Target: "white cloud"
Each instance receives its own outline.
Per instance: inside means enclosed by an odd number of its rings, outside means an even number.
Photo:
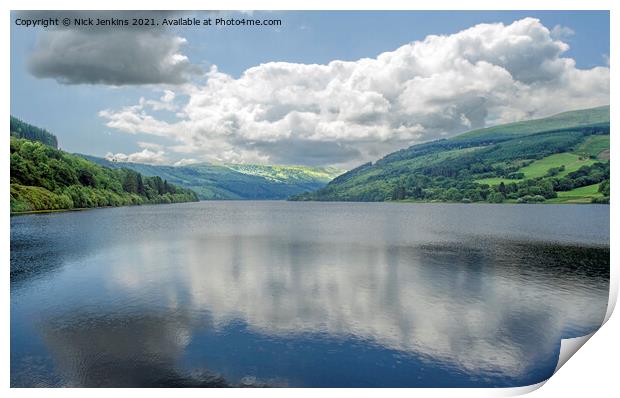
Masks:
[[[564,26],[560,25],[555,25],[551,31],[552,37],[558,39],[565,39],[575,34],[575,31],[569,27]]]
[[[164,94],[160,99],[161,101],[165,103],[169,103],[173,101],[175,97],[175,93],[173,91],[169,90],[164,90]]]
[[[200,161],[196,159],[190,158],[184,158],[174,163],[174,166],[178,166],[176,167],[182,166],[186,166],[188,165],[200,163]]]
[[[399,244],[388,247],[377,246],[376,237],[360,231],[348,231],[342,225],[325,235],[315,234],[308,246],[303,271],[296,265],[299,261],[295,254],[283,255],[258,242],[254,234],[262,229],[250,224],[234,239],[218,236],[215,230],[205,230],[210,239],[184,240],[178,268],[163,267],[159,264],[170,259],[154,258],[151,251],[133,250],[130,255],[137,267],[126,267],[125,262],[111,263],[109,268],[120,288],[128,291],[164,286],[187,298],[186,306],[195,313],[209,313],[211,328],[223,330],[232,322],[244,322],[251,331],[277,337],[319,333],[345,338],[356,337],[386,347],[443,362],[469,373],[486,373],[514,377],[525,376],[552,355],[568,325],[588,325],[588,329],[600,325],[607,300],[606,289],[592,289],[596,276],[584,284],[580,277],[568,278],[561,274],[562,266],[549,268],[523,265],[533,274],[541,276],[525,283],[516,271],[523,246],[494,241],[495,253],[511,253],[509,262],[497,259],[496,271],[484,274],[467,271],[468,257],[480,250],[459,233],[459,250],[449,244],[429,247],[414,241],[430,238],[423,231],[412,240],[411,235],[399,237]],[[454,271],[451,282],[438,285],[437,272],[427,268],[439,258],[452,260],[453,256],[461,259],[450,262]],[[285,225],[269,226],[277,244],[292,251],[299,243]],[[322,220],[301,219],[308,232],[316,230]],[[550,254],[540,253],[541,264],[551,261]],[[204,278],[204,263],[209,263],[210,278]],[[526,324],[530,339],[522,338]],[[243,222],[248,222],[242,215],[231,215]],[[372,288],[362,288],[368,281],[372,281]],[[155,275],[146,282],[143,274]],[[491,266],[489,262],[482,261],[480,267]],[[529,246],[529,252],[543,247]],[[281,287],[275,294],[273,285]],[[173,277],[176,284],[167,283]]]
[[[160,121],[149,115],[143,110],[144,106],[144,99],[141,98],[140,105],[132,106],[122,108],[118,111],[103,110],[98,113],[99,116],[108,119],[107,126],[128,133],[134,134],[143,133],[160,136],[169,136],[173,126],[165,122]]]
[[[155,111],[167,110],[165,111],[175,112],[178,110],[178,106],[174,102],[176,95],[173,91],[166,89],[162,95],[159,100],[154,100],[150,99],[148,100],[143,97],[140,98],[139,103],[140,109],[143,109],[148,106]]]
[[[142,151],[130,154],[118,153],[115,154],[111,153],[106,154],[105,158],[110,161],[123,162],[139,163],[152,164],[168,164],[172,161],[165,156],[165,152],[161,150],[155,151],[146,148],[142,150]]]
[[[605,65],[609,66],[610,64],[610,58],[609,54],[602,54],[602,57],[605,63]]]
[[[609,68],[577,69],[573,59],[561,56],[570,46],[558,39],[538,19],[526,18],[510,24],[481,24],[452,35],[429,36],[373,58],[365,58],[352,62],[335,60],[325,65],[272,62],[249,68],[238,79],[221,72],[215,66],[207,73],[204,83],[183,88],[189,99],[177,109],[177,121],[161,121],[147,112],[146,106],[155,109],[153,103],[143,100],[136,106],[99,112],[109,127],[132,134],[141,133],[167,137],[177,142],[171,151],[188,153],[195,157],[217,161],[327,164],[350,167],[414,143],[450,136],[463,131],[487,125],[543,116],[568,110],[609,104]],[[174,103],[175,95],[165,92],[158,104]]]
[[[147,142],[140,141],[137,143],[140,148],[152,150],[156,151],[160,151],[164,149],[164,146],[160,144]]]

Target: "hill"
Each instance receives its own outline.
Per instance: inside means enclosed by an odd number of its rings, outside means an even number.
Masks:
[[[41,142],[10,136],[10,205],[11,213],[97,207],[198,201],[197,195],[190,190],[178,187],[158,177],[146,177],[132,170],[124,169],[112,169],[101,166],[80,157],[61,151]]]
[[[524,203],[539,202],[572,203],[609,202],[609,106],[568,112],[545,118],[497,126],[468,132],[452,138],[415,145],[388,155],[374,163],[367,163],[336,178],[322,189],[295,196],[292,200],[371,201],[404,200],[409,201],[488,202],[500,203],[505,201]]]
[[[299,166],[284,166],[241,164],[224,164],[218,165],[205,163],[185,166],[163,166],[124,162],[116,162],[101,158],[85,155],[78,155],[103,166],[113,168],[125,168],[137,171],[146,176],[158,176],[178,185],[195,191],[200,199],[209,200],[216,199],[251,200],[274,199],[284,199],[303,192],[321,188],[343,171],[333,168],[319,168]]]
[[[58,149],[58,144],[57,137],[46,130],[24,122],[17,118],[10,116],[10,134],[12,137],[28,139],[28,140],[40,142],[53,148]]]
[[[453,140],[463,140],[475,138],[490,137],[498,138],[501,137],[515,137],[545,131],[566,129],[609,124],[609,118],[610,106],[604,106],[602,107],[565,112],[545,118],[531,120],[501,125],[470,131],[453,138]]]

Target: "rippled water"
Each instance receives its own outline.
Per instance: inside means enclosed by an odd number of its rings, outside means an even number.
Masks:
[[[203,202],[188,204],[133,207],[11,217],[11,386],[512,386],[532,384],[550,377],[557,362],[560,339],[590,333],[600,325],[606,309],[609,278],[609,206],[493,205],[259,202]]]

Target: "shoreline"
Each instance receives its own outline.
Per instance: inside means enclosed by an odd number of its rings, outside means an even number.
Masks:
[[[167,205],[171,204],[190,203],[197,203],[201,201],[197,201],[178,202],[170,203],[152,203],[138,204],[118,206],[105,206],[82,208],[60,209],[31,210],[30,211],[16,212],[10,212],[10,217],[15,216],[37,214],[59,213],[85,211],[101,209],[118,208],[128,207],[145,206]]]
[[[62,209],[58,209],[38,210],[34,210],[19,212],[10,212],[10,216],[26,215],[31,214],[43,214],[50,213],[63,212],[82,211],[95,209],[102,208],[106,208],[104,207],[97,207],[95,208],[84,208]]]
[[[551,202],[531,203],[504,202],[500,203],[476,202],[467,203],[463,202],[420,201],[401,200],[397,201],[324,201],[317,200],[311,201],[300,201],[281,199],[266,199],[262,200],[258,199],[248,200],[238,199],[234,202],[271,201],[296,202],[327,203],[377,203],[400,204],[452,204],[475,205],[604,205],[609,206],[609,203],[572,202],[567,202],[555,203]],[[10,212],[10,216],[56,213],[86,211],[100,209],[128,207],[141,206],[149,206],[167,204],[210,202],[231,201],[228,199],[214,199],[209,200],[200,200],[196,202],[154,203],[137,205],[115,206],[107,206],[87,208],[57,209],[39,210],[35,210],[20,212]]]

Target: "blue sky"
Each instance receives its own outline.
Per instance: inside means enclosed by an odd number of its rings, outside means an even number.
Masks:
[[[275,28],[265,27],[190,28],[168,29],[165,34],[187,39],[180,51],[192,64],[206,70],[216,64],[219,71],[237,80],[247,68],[273,61],[304,64],[326,64],[333,60],[356,61],[362,58],[375,58],[383,52],[392,51],[410,42],[422,40],[428,35],[452,35],[481,23],[503,23],[507,25],[527,17],[538,18],[541,24],[553,32],[554,40],[559,40],[571,46],[560,57],[574,59],[576,69],[583,70],[608,66],[609,42],[609,12],[578,11],[574,12],[542,11],[490,12],[461,11],[449,12],[254,12],[252,18],[282,18],[283,26]],[[180,108],[191,97],[186,88],[178,90],[171,84],[129,84],[118,86],[106,84],[63,84],[51,77],[34,77],[27,65],[34,53],[42,51],[42,45],[36,44],[46,32],[40,29],[26,28],[11,25],[11,114],[36,125],[44,127],[58,136],[61,147],[68,151],[103,156],[109,153],[133,154],[146,148],[164,153],[165,162],[173,162],[183,158],[201,161],[219,158],[216,154],[195,149],[179,150],[181,146],[187,148],[187,139],[163,132],[154,134],[148,125],[129,131],[128,127],[110,128],[112,118],[99,115],[102,110],[120,110],[137,104],[140,98],[157,100],[165,89],[174,91]],[[472,119],[471,123],[463,125],[432,126],[419,122],[420,134],[410,134],[372,148],[372,131],[355,140],[331,134],[324,141],[308,135],[304,142],[313,141],[312,146],[302,145],[302,141],[282,141],[282,145],[272,144],[277,140],[239,134],[235,139],[226,141],[201,131],[198,145],[213,146],[228,152],[247,136],[253,145],[224,161],[252,161],[351,165],[405,145],[447,134],[451,134],[508,117],[504,105],[493,103],[482,121]],[[153,109],[149,113],[161,123],[175,123],[179,117],[172,112]],[[298,147],[300,154],[316,151],[313,159],[277,154],[288,147]],[[342,148],[322,155],[320,145]],[[594,102],[584,100],[563,105],[569,108]],[[199,86],[204,78],[192,77],[192,83]],[[179,128],[199,128],[189,124],[181,124]],[[522,114],[532,115],[537,113],[528,108]],[[295,134],[295,128],[288,127],[288,134]],[[412,120],[419,114],[411,110]],[[234,17],[249,17],[235,12]],[[485,97],[485,104],[492,101]],[[551,108],[541,112],[556,110]]]

